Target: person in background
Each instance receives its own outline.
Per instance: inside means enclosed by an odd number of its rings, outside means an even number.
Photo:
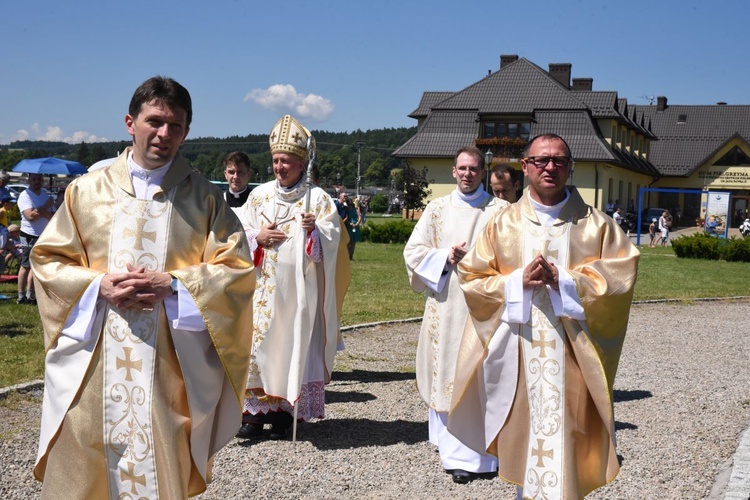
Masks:
[[[16,258],[20,261],[23,246],[20,239],[20,227],[14,223],[7,227],[8,235],[8,239],[4,248],[3,257],[4,265],[3,269],[5,270],[13,259]]]
[[[613,220],[617,223],[618,226],[622,227],[623,218],[622,213],[622,209],[618,207],[614,212],[613,216]]]
[[[517,194],[520,187],[517,171],[511,165],[505,164],[498,164],[492,168],[490,178],[490,183],[492,191],[495,197],[506,200],[510,203],[515,203],[517,200]]]
[[[456,152],[452,174],[456,181],[456,189],[450,194],[431,201],[420,218],[404,250],[404,259],[413,291],[426,295],[424,315],[417,350],[417,386],[421,396],[429,408],[429,439],[438,449],[442,465],[456,483],[465,483],[487,474],[493,475],[497,469],[497,460],[481,450],[472,450],[446,428],[462,332],[468,315],[466,303],[458,284],[457,265],[472,246],[481,230],[494,213],[509,205],[507,201],[495,198],[484,190],[481,182],[485,177],[484,155],[476,147],[465,147]]]
[[[7,186],[10,180],[10,175],[5,171],[0,171],[0,198],[7,196],[12,196],[10,190]]]
[[[108,498],[185,498],[203,493],[210,478],[214,454],[232,439],[240,422],[239,411],[249,361],[251,313],[254,276],[249,249],[240,223],[223,200],[221,191],[178,154],[192,122],[192,104],[189,91],[171,78],[153,77],[142,83],[133,94],[124,123],[133,143],[110,166],[81,176],[70,184],[63,205],[33,248],[32,258],[47,352],[39,452],[33,475],[43,483],[41,498],[103,499]]]
[[[337,307],[339,244],[341,237],[341,222],[333,201],[325,191],[313,184],[308,187],[306,172],[308,164],[307,140],[310,136],[309,131],[290,115],[285,115],[272,128],[269,138],[275,180],[254,188],[239,215],[254,254],[258,287],[253,298],[252,309],[254,317],[250,372],[247,380],[242,425],[236,435],[242,439],[264,438],[264,424],[270,424],[269,439],[285,439],[297,415],[298,420],[307,421],[325,416],[325,385],[330,381],[338,340],[340,321]],[[309,195],[309,210],[305,209]]]
[[[7,228],[10,223],[9,217],[9,213],[12,209],[15,203],[15,201],[11,195],[7,194],[2,194],[0,197],[0,224]]]
[[[480,233],[475,244],[458,264],[459,280],[470,314],[460,347],[447,429],[476,451],[492,453],[498,457],[500,477],[518,486],[518,498],[580,498],[614,479],[620,468],[615,446],[613,383],[626,331],[637,272],[639,252],[610,217],[585,203],[575,187],[566,185],[574,167],[569,146],[560,136],[545,133],[528,142],[521,165],[529,185],[521,199],[492,218]]]
[[[33,273],[31,269],[31,264],[29,259],[31,251],[52,217],[54,212],[54,200],[43,187],[43,174],[28,174],[28,181],[29,187],[18,196],[18,206],[21,217],[20,234],[23,247],[23,251],[18,274],[18,304],[36,304],[34,289]]]
[[[228,154],[223,161],[225,167],[224,174],[228,184],[228,189],[224,194],[225,199],[234,212],[238,213],[248,198],[251,190],[248,185],[252,175],[252,173],[249,156],[242,152],[236,151]]]
[[[656,218],[652,218],[652,220],[649,226],[650,244],[648,245],[652,248],[656,246],[657,234],[657,220]]]

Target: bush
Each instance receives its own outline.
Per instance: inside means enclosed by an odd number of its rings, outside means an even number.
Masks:
[[[373,224],[369,221],[362,229],[362,235],[363,241],[369,241],[375,243],[406,243],[408,240],[413,230],[414,224],[410,222],[402,220],[390,221],[379,224]]]
[[[382,193],[378,193],[370,199],[370,212],[375,213],[384,213],[388,210],[389,201],[388,196]]]
[[[745,239],[734,237],[727,239],[722,239],[703,233],[697,233],[691,236],[682,236],[671,241],[672,246],[676,255],[681,258],[695,258],[713,260],[722,260],[731,261],[750,262],[750,239]]]

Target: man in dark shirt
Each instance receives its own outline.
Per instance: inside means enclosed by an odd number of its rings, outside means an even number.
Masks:
[[[225,167],[224,175],[229,185],[227,190],[224,195],[226,200],[229,205],[235,212],[245,204],[251,189],[247,186],[252,174],[250,166],[250,158],[244,153],[236,151],[228,154],[223,162]]]

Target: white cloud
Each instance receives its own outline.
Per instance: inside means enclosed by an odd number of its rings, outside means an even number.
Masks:
[[[245,96],[244,101],[252,101],[265,108],[283,112],[289,112],[299,118],[309,118],[322,121],[328,118],[334,112],[334,106],[330,100],[315,94],[306,94],[298,93],[294,86],[287,84],[276,84],[264,89],[255,88]]]
[[[28,131],[23,129],[19,129],[16,133],[11,136],[11,141],[23,141],[28,139],[30,135]]]

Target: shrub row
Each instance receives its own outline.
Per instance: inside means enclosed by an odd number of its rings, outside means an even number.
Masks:
[[[414,226],[413,222],[402,220],[395,220],[378,224],[374,224],[369,222],[362,228],[362,240],[377,243],[406,243],[412,233]]]
[[[690,236],[682,236],[671,241],[675,253],[678,257],[685,258],[697,258],[702,259],[731,261],[750,262],[750,238],[738,238],[734,236],[728,239],[723,239],[703,233],[697,233]]]

